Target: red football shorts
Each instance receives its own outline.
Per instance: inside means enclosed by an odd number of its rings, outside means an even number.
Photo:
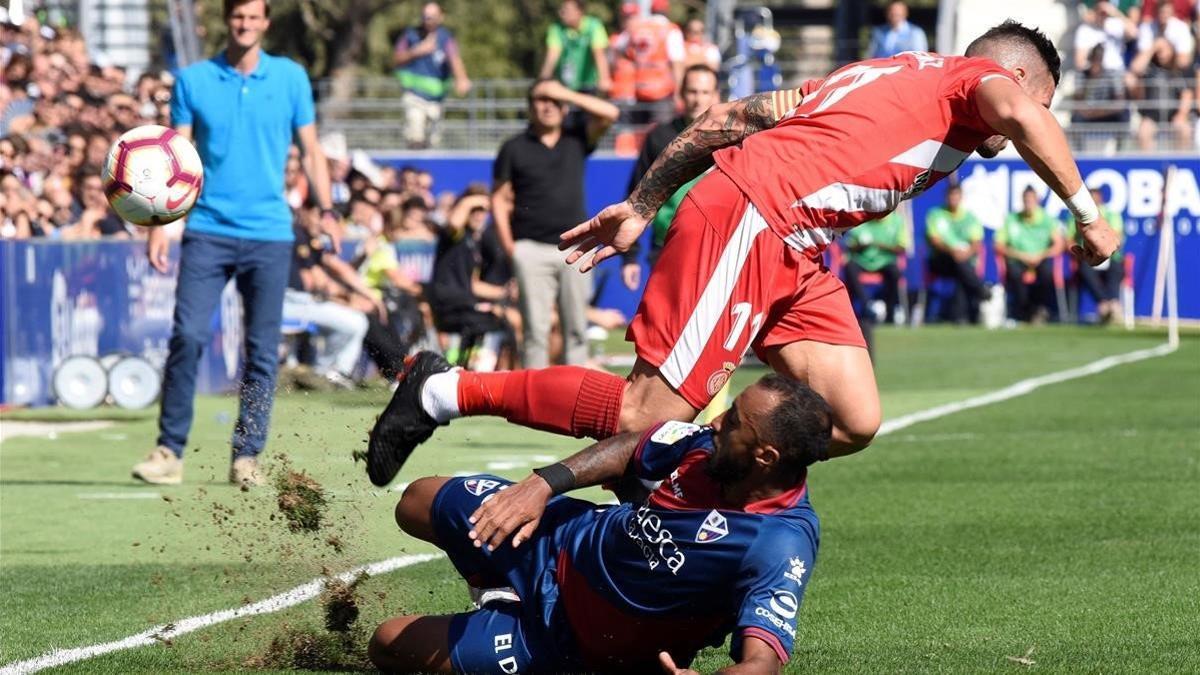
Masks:
[[[806,340],[859,347],[867,347],[842,282],[819,261],[814,261],[789,246],[773,232],[743,192],[722,171],[714,170],[691,189],[674,217],[637,312],[627,332],[640,358],[656,366],[668,382],[695,408],[702,409],[723,386],[750,346],[765,362],[768,347]]]

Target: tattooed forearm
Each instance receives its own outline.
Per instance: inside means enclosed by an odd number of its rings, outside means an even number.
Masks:
[[[575,477],[577,487],[597,485],[618,479],[626,473],[631,459],[641,438],[642,432],[626,432],[598,442],[564,460],[563,464],[571,470]]]
[[[767,92],[739,99],[726,104],[717,104],[701,115],[667,146],[652,165],[629,198],[636,213],[645,218],[652,218],[659,207],[680,187],[713,164],[712,155],[716,150],[741,142],[746,136],[774,126],[778,118],[776,98],[777,92]]]

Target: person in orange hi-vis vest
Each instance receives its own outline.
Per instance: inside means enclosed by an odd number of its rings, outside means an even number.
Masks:
[[[651,7],[651,15],[645,17],[635,16],[629,19],[626,30],[619,35],[614,46],[615,53],[630,60],[634,65],[634,94],[639,106],[632,114],[631,121],[636,124],[658,123],[670,119],[678,107],[678,83],[681,79],[686,55],[682,32],[665,14],[669,5],[668,0],[653,0]]]

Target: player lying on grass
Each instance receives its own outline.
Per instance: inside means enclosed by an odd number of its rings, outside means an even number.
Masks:
[[[520,602],[492,602],[473,612],[444,616],[401,615],[380,624],[371,641],[369,655],[381,670],[489,673],[676,670],[675,663],[686,667],[701,647],[721,644],[731,632],[733,665],[724,672],[775,673],[788,658],[794,642],[798,611],[815,559],[820,527],[806,492],[807,465],[827,456],[832,422],[828,403],[804,384],[772,373],[745,390],[709,428],[671,421],[604,440],[515,484],[497,477],[421,478],[407,487],[395,513],[403,531],[443,548],[461,576],[475,587],[512,586]],[[557,494],[580,487],[599,485],[629,475],[663,482],[644,503],[606,507]]]
[[[562,248],[576,246],[567,262],[582,260],[582,271],[631,246],[668,196],[693,177],[712,168],[689,192],[676,214],[629,333],[639,357],[626,381],[606,373],[570,367],[482,374],[440,370],[426,354],[408,368],[393,401],[373,429],[368,450],[368,473],[375,484],[387,484],[415,446],[427,439],[437,425],[463,415],[500,415],[512,422],[565,434],[605,438],[619,432],[643,429],[659,419],[691,420],[721,388],[750,347],[776,371],[804,381],[829,401],[834,413],[833,457],[866,448],[881,424],[881,410],[871,361],[844,286],[821,262],[822,251],[842,232],[885,213],[954,171],[975,150],[992,157],[1011,139],[1039,177],[1066,201],[1082,226],[1073,252],[1089,264],[1099,264],[1114,251],[1117,241],[1082,181],[1061,128],[1048,109],[1059,78],[1060,56],[1041,32],[1007,21],[973,41],[963,57],[911,52],[849,65],[798,89],[770,92],[712,106],[666,148],[627,199],[562,235]]]

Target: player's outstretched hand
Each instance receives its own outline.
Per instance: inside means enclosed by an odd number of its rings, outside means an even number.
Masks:
[[[575,249],[566,257],[567,264],[573,264],[583,258],[590,252],[596,252],[579,266],[579,272],[587,272],[605,259],[629,249],[642,233],[650,220],[637,214],[630,202],[626,200],[609,206],[600,211],[597,215],[567,231],[560,236],[559,250]]]
[[[490,495],[471,516],[469,521],[473,527],[468,535],[476,547],[485,547],[490,551],[501,545],[511,534],[513,548],[529,539],[537,528],[546,506],[553,493],[548,483],[536,474],[524,480]]]
[[[1101,217],[1091,223],[1079,226],[1079,243],[1071,245],[1071,252],[1081,261],[1093,267],[1102,263],[1110,257],[1116,250],[1119,244],[1118,237],[1104,218]]]
[[[670,675],[699,675],[696,670],[678,668],[669,653],[662,650],[659,654],[659,660],[664,672]]]

